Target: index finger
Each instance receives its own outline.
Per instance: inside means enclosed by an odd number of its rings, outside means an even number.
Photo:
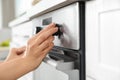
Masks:
[[[45,31],[49,31],[48,30],[55,27],[55,23],[52,23],[50,24],[42,30],[35,35],[35,37],[37,37]]]
[[[57,27],[53,28],[49,29],[51,30],[45,31],[38,36],[36,40],[37,40],[38,43],[36,44],[40,44],[44,41],[49,37],[53,35],[54,33],[58,31],[58,28]]]

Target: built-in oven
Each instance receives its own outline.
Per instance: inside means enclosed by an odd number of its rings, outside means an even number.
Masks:
[[[60,7],[59,9],[53,10],[42,15],[35,17],[32,19],[33,25],[36,30],[35,31],[36,34],[48,25],[53,22],[56,23],[56,27],[58,27],[58,32],[54,34],[55,38],[54,43],[55,46],[54,47],[49,53],[42,63],[40,67],[35,71],[35,80],[85,80],[86,75],[85,72],[85,3],[83,2],[74,2],[76,3],[72,3],[66,6]]]

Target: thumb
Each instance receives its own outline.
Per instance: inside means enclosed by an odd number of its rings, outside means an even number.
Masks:
[[[23,53],[26,49],[26,46],[22,46],[24,47],[17,48],[16,54],[17,53],[19,55]]]
[[[11,48],[10,51],[10,53],[15,54],[17,52],[17,48]]]

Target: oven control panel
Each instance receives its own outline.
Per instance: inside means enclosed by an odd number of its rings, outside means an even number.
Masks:
[[[76,50],[80,49],[80,27],[79,23],[80,25],[79,21],[80,23],[79,18],[79,4],[77,3],[75,3],[73,4],[60,9],[56,10],[40,16],[36,18],[35,18],[32,20],[33,24],[34,25],[36,29],[36,33],[43,29],[44,28],[48,25],[53,22],[56,23],[56,27],[60,28],[59,29],[58,32],[54,34],[55,38],[54,42],[55,46],[67,48]]]

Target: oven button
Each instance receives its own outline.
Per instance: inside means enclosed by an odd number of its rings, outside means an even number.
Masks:
[[[61,29],[62,27],[62,25],[58,24],[56,24],[56,27],[58,27],[58,31],[54,34],[52,35],[54,36],[58,36],[60,39],[60,37],[63,33]]]

